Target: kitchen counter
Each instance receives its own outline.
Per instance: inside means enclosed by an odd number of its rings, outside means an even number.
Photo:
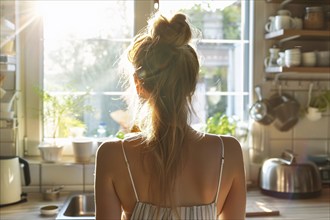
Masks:
[[[248,217],[247,220],[259,220],[263,219],[267,220],[294,219],[298,220],[323,219],[330,220],[330,188],[324,188],[320,197],[310,199],[294,200],[280,199],[263,195],[256,189],[250,189],[247,193],[247,212],[250,212],[270,209],[275,211],[279,211],[279,215],[277,216]],[[40,213],[40,207],[47,205],[58,205],[60,208],[70,193],[66,192],[62,192],[60,198],[56,201],[43,201],[41,193],[29,193],[27,202],[0,208],[0,220],[20,220],[22,219],[27,220],[53,220],[57,216],[42,216]]]

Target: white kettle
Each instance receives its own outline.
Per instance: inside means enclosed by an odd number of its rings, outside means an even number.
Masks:
[[[29,165],[27,161],[17,156],[0,156],[0,206],[4,206],[20,202],[25,199],[22,196],[22,189],[21,174],[20,169],[22,163],[24,165],[23,169],[24,173],[25,186],[30,184],[30,172]]]

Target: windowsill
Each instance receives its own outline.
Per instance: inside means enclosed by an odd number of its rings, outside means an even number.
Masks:
[[[41,164],[58,165],[82,165],[95,164],[95,156],[92,156],[89,162],[83,162],[85,163],[80,162],[76,162],[74,156],[67,155],[63,155],[60,160],[56,162],[49,162],[43,161],[43,159],[39,156],[25,156],[24,159],[26,159],[29,163],[30,164]]]

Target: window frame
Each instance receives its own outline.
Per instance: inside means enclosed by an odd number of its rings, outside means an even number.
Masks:
[[[20,34],[21,47],[19,52],[21,53],[22,61],[22,69],[21,73],[23,81],[22,88],[24,96],[22,100],[24,106],[23,117],[24,136],[22,151],[24,156],[31,156],[40,155],[38,148],[38,146],[42,140],[42,101],[39,96],[35,91],[36,85],[41,86],[43,85],[43,44],[42,37],[43,29],[42,20],[40,17],[31,22]],[[253,22],[253,2],[243,4],[250,8],[241,9],[249,12],[245,14],[245,21],[249,23],[249,28],[245,30],[245,35],[248,35],[245,41],[243,35],[240,40],[244,52],[249,58],[244,61],[247,68],[243,70],[244,74],[248,74],[249,80],[244,83],[244,87],[251,89],[243,89],[249,93],[243,102],[245,106],[251,101],[252,68],[251,66],[253,58],[252,44]],[[148,15],[154,10],[154,0],[145,0],[143,1],[135,0],[134,7],[135,16],[134,23],[134,35],[147,24]],[[22,13],[28,9],[34,7],[33,2],[30,1],[26,3],[19,3]],[[219,95],[231,95],[232,92],[221,93],[220,91]]]

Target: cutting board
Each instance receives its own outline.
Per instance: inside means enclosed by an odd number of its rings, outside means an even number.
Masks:
[[[248,202],[246,206],[246,217],[250,217],[265,216],[279,216],[280,214],[279,210],[268,205],[262,202],[254,201],[256,202]]]

